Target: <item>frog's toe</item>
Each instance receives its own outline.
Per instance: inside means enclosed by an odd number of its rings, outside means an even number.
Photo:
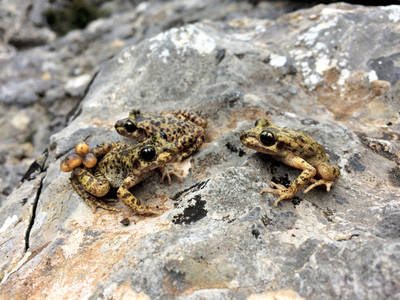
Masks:
[[[286,190],[288,189],[284,186],[280,184],[276,183],[272,181],[271,181],[269,185],[274,188],[278,189],[282,191]]]
[[[265,193],[270,193],[280,195],[284,194],[287,190],[288,189],[284,186],[271,181],[269,185],[275,189],[264,189],[260,191],[260,193],[261,195]]]
[[[264,189],[259,192],[261,196],[262,195],[265,193],[270,193],[279,195],[283,192],[281,190],[277,189]]]
[[[103,202],[99,200],[97,200],[95,204],[94,202],[94,212],[95,212],[97,208],[101,208],[105,210],[117,212],[121,211],[120,210],[114,207],[110,206]],[[92,209],[93,211],[93,208],[91,205]]]
[[[322,179],[318,180],[312,179],[314,180],[310,181],[314,183],[312,184],[304,190],[304,193],[308,193],[309,191],[315,187],[322,185],[325,185],[326,187],[327,192],[329,192],[334,182],[330,181],[326,181]]]
[[[167,165],[161,168],[160,167],[161,175],[161,182],[163,183],[166,177],[168,184],[171,184],[172,181],[171,176],[176,176],[182,184],[184,176],[183,175],[184,171],[170,164],[167,164]]]

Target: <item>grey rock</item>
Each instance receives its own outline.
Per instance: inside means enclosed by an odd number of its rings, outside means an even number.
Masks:
[[[67,127],[51,136],[48,156],[4,202],[0,210],[0,253],[2,257],[0,294],[2,298],[51,297],[115,299],[141,297],[145,299],[249,299],[272,292],[269,297],[288,294],[294,299],[397,299],[400,295],[400,247],[398,222],[400,190],[396,182],[398,166],[394,149],[398,149],[398,103],[390,100],[399,93],[396,75],[387,81],[371,68],[370,61],[379,57],[394,55],[395,47],[383,37],[398,35],[398,6],[369,8],[342,4],[333,4],[287,14],[274,21],[246,19],[224,22],[205,21],[171,29],[138,43],[134,39],[116,55],[99,67],[99,71]],[[59,171],[60,160],[71,151],[75,143],[89,136],[90,147],[105,141],[126,140],[115,133],[113,127],[115,120],[125,117],[132,108],[156,113],[162,110],[184,108],[199,112],[208,122],[206,144],[185,164],[192,169],[182,184],[175,182],[169,186],[160,183],[156,174],[131,190],[147,205],[165,205],[168,209],[160,216],[146,217],[136,216],[120,202],[114,203],[122,212],[91,211],[72,189],[67,174]],[[273,177],[282,181],[295,179],[299,172],[264,155],[245,149],[239,139],[240,132],[252,126],[256,119],[267,117],[277,124],[306,132],[323,145],[341,171],[341,176],[331,192],[319,188],[273,207],[275,196],[258,194]],[[58,41],[66,56],[94,50],[84,48],[79,34],[71,33]],[[107,25],[99,21],[90,25],[86,32]],[[77,46],[66,49],[61,45],[75,42]],[[142,14],[155,13],[143,6]],[[345,28],[354,35],[342,33]]]

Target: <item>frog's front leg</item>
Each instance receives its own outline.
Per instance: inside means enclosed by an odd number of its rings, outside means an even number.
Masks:
[[[260,191],[260,194],[267,193],[271,193],[275,194],[280,195],[278,199],[274,202],[274,206],[276,207],[280,201],[287,199],[293,198],[297,192],[313,178],[316,174],[316,169],[300,157],[296,156],[293,154],[289,154],[280,160],[287,165],[291,166],[295,168],[303,170],[301,174],[294,180],[288,188],[285,187],[272,182],[270,185],[278,189],[265,189]]]
[[[134,176],[127,176],[129,177],[125,178],[121,186],[118,188],[117,193],[118,198],[122,201],[128,206],[136,213],[141,215],[148,214],[159,214],[159,213],[151,209],[143,207],[140,203],[138,199],[129,191],[129,189],[137,184],[141,181],[141,178]]]
[[[338,167],[333,165],[328,164],[327,162],[324,162],[317,165],[317,173],[322,178],[318,180],[314,179],[309,180],[314,184],[312,184],[306,189],[305,189],[304,193],[308,192],[315,187],[321,185],[325,185],[326,187],[327,192],[329,192],[331,188],[331,187],[340,175],[340,172]]]
[[[75,168],[71,176],[71,183],[74,189],[77,193],[89,206],[95,212],[99,207],[106,210],[115,211],[120,211],[115,208],[110,206],[93,196],[93,194],[106,194],[109,189],[109,182],[105,183],[101,178],[97,178],[87,170],[80,168]],[[96,181],[99,182],[101,187],[99,193],[98,185],[95,184]],[[94,192],[91,195],[90,191]]]

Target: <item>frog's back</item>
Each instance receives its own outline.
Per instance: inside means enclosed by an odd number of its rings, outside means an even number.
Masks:
[[[277,138],[278,143],[278,147],[291,152],[296,155],[304,159],[311,164],[314,165],[327,160],[327,155],[323,147],[307,134],[299,131],[292,130],[285,128],[280,128]]]
[[[171,114],[167,115],[159,116],[143,115],[142,118],[143,118],[140,122],[140,126],[147,132],[154,134],[158,133],[160,130],[167,135],[168,142],[172,142],[180,137],[194,132],[194,130],[199,126],[187,120],[182,120],[182,119]]]

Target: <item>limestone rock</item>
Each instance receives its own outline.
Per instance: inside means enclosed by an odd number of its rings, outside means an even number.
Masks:
[[[261,297],[299,299],[394,299],[400,297],[399,185],[399,84],[396,75],[399,56],[395,38],[399,35],[399,7],[368,7],[334,4],[286,14],[276,20],[240,19],[229,22],[204,21],[168,30],[136,44],[128,44],[114,57],[101,65],[84,98],[68,126],[51,137],[49,150],[32,168],[22,185],[5,200],[0,210],[0,252],[2,257],[0,295],[4,298],[51,298],[116,299],[122,298],[155,299],[255,299]],[[120,202],[115,203],[121,213],[99,210],[94,214],[72,189],[67,175],[59,170],[59,162],[73,147],[75,143],[89,136],[89,145],[111,140],[125,140],[114,133],[114,121],[126,116],[131,108],[152,112],[182,108],[199,112],[208,122],[206,143],[190,160],[191,171],[183,183],[161,184],[156,174],[131,190],[146,204],[164,204],[167,208],[162,215],[155,217],[136,216]],[[293,180],[300,172],[241,146],[239,134],[266,115],[277,124],[306,132],[325,147],[333,162],[341,168],[341,176],[331,192],[319,188],[273,208],[275,196],[258,194],[273,177],[281,181]]]

